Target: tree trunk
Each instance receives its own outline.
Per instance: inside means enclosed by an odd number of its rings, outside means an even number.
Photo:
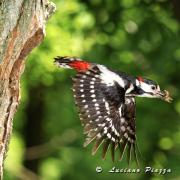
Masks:
[[[46,0],[0,0],[0,177],[2,180],[3,174],[3,162],[5,158],[9,141],[10,136],[12,131],[13,117],[19,103],[19,87],[20,77],[24,69],[25,63],[25,57],[29,54],[31,50],[35,47],[43,40],[45,33],[45,25],[46,21],[55,9],[55,4],[51,3]]]

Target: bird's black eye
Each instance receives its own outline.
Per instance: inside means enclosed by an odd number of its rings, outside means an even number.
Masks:
[[[157,88],[155,86],[151,86],[151,89],[154,90]]]

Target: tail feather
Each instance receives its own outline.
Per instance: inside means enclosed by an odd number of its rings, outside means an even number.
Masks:
[[[91,66],[91,64],[87,62],[75,57],[63,56],[58,56],[53,59],[55,59],[54,63],[58,66],[60,67],[74,69],[78,71],[85,71],[89,70],[89,69]]]
[[[72,68],[70,65],[72,62],[76,60],[76,58],[75,57],[63,56],[58,56],[54,58],[54,64],[60,67],[67,68],[73,69]]]

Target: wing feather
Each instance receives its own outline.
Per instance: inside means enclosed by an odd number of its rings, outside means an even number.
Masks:
[[[86,135],[86,140],[83,146],[86,146],[93,141],[95,141],[92,151],[94,155],[103,143],[103,148],[102,157],[104,160],[109,147],[111,144],[111,154],[113,162],[115,158],[115,151],[118,145],[120,152],[120,159],[122,158],[127,145],[128,163],[131,159],[131,150],[137,159],[135,147],[135,142],[136,138],[135,133],[135,102],[134,97],[126,97],[122,79],[119,78],[112,73],[114,72],[109,72],[110,77],[111,75],[112,80],[108,79],[106,82],[106,76],[102,74],[101,69],[96,66],[94,68],[89,70],[85,72],[79,72],[73,80],[73,88],[75,100],[80,112],[80,117],[82,124],[84,127],[84,132]],[[109,70],[103,70],[104,72]]]
[[[105,159],[107,153],[111,140],[107,139],[103,146],[102,157],[102,159]]]

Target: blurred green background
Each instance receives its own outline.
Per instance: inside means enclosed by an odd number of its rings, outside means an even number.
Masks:
[[[24,179],[35,179],[39,178],[45,180],[75,180],[94,179],[98,180],[103,179],[149,179],[153,180],[174,179],[180,179],[180,96],[179,91],[180,85],[179,81],[180,67],[180,26],[178,21],[180,17],[178,13],[178,1],[158,0],[91,0],[87,1],[79,0],[53,0],[58,9],[48,22],[47,27],[47,34],[42,44],[31,53],[27,60],[25,71],[21,80],[21,103],[16,114],[14,121],[13,135],[10,142],[9,150],[5,165],[5,180]],[[82,128],[74,102],[72,94],[72,83],[71,78],[75,73],[69,70],[56,68],[53,64],[53,56],[62,55],[76,56],[94,62],[102,64],[115,69],[124,71],[135,76],[139,75],[150,78],[156,81],[160,84],[162,89],[166,89],[170,91],[174,101],[170,104],[159,100],[142,98],[137,99],[137,135],[139,147],[143,157],[140,161],[142,172],[137,174],[118,173],[114,174],[108,172],[114,165],[118,168],[127,168],[126,158],[121,162],[112,163],[109,152],[106,161],[101,160],[101,152],[91,157],[91,151],[92,145],[86,148],[83,148],[84,137]],[[156,173],[145,174],[143,171],[145,166],[151,166],[154,168],[171,168],[172,172],[164,175],[159,175]],[[104,171],[99,174],[94,170],[98,166],[102,166]],[[130,167],[137,167],[133,162]]]

